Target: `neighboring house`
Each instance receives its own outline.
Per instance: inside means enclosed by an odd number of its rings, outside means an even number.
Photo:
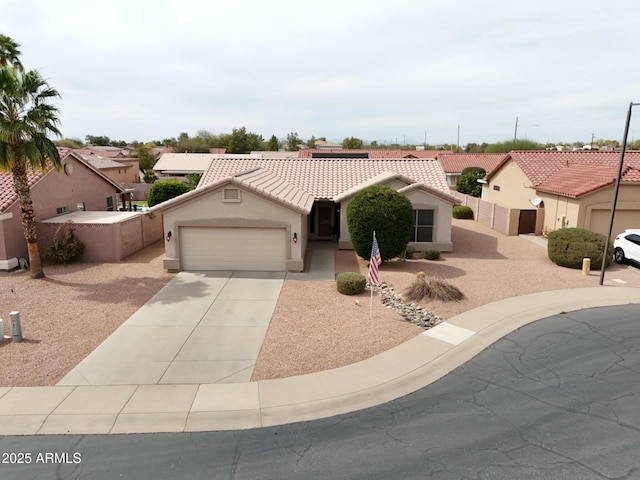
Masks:
[[[397,149],[393,150],[385,149],[309,149],[297,151],[298,158],[358,158],[381,159],[419,158],[428,159],[434,159],[440,153],[448,153],[429,150],[403,150]]]
[[[123,192],[122,188],[88,163],[78,154],[64,149],[61,153],[62,167],[58,172],[53,167],[45,172],[33,171],[28,174],[35,216],[38,222],[70,212],[86,210],[105,211],[118,209],[118,195]],[[0,269],[6,270],[18,267],[18,259],[28,257],[26,242],[21,222],[20,208],[17,195],[14,190],[11,173],[0,172]]]
[[[494,171],[486,177],[481,199],[509,208],[521,209],[520,223],[529,225],[525,228],[520,228],[520,234],[525,230],[538,234],[566,227],[580,227],[604,234],[608,234],[615,182],[619,166],[620,152],[610,151],[515,151],[508,154]],[[614,235],[625,228],[640,228],[640,151],[628,151],[625,156],[613,230]]]
[[[466,168],[473,167],[480,167],[488,174],[492,173],[507,155],[503,154],[465,153],[461,154],[434,152],[438,154],[436,157],[445,172],[447,183],[452,190],[456,190],[456,183],[458,178],[462,175],[462,171]]]
[[[459,200],[449,194],[442,169],[436,160],[398,159],[389,160],[264,158],[258,155],[213,156],[197,189],[153,207],[151,211],[162,212],[164,220],[165,252],[164,267],[170,270],[232,270],[303,271],[307,241],[312,240],[337,241],[340,249],[352,248],[346,221],[347,204],[356,192],[370,185],[386,185],[406,195],[414,206],[416,222],[412,241],[419,251],[429,246],[445,251],[451,251],[451,209]]]
[[[213,154],[209,153],[205,154],[197,153],[164,153],[158,160],[153,168],[159,180],[175,179],[186,180],[187,175],[192,174],[201,174],[206,170],[214,157],[219,156],[219,154]]]
[[[335,149],[342,149],[342,144],[320,140],[316,140],[315,143],[315,148],[320,150]]]
[[[88,163],[105,174],[108,178],[121,185],[129,183],[140,183],[138,163],[138,159],[119,159],[116,161],[109,158],[96,155],[81,154],[82,158]]]
[[[133,148],[129,147],[124,148],[111,146],[95,146],[89,145],[89,146],[73,150],[78,153],[88,155],[96,155],[104,157],[113,159],[124,158],[129,158],[133,152]]]

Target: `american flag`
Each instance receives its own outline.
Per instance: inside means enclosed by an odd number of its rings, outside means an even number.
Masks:
[[[374,230],[373,235],[373,241],[370,259],[368,275],[368,281],[369,285],[376,285],[379,283],[378,274],[378,268],[382,261],[378,244]]]

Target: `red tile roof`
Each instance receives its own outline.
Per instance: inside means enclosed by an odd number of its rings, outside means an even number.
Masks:
[[[13,182],[13,177],[11,173],[2,171],[0,174],[0,213],[4,212],[18,200],[18,196],[14,189]],[[31,187],[41,179],[46,172],[38,171],[29,171],[27,175],[29,187]]]
[[[518,165],[537,190],[573,197],[581,196],[614,183],[617,173],[621,153],[617,151],[571,151],[567,152],[553,151],[513,151],[506,156],[500,166],[511,159]],[[622,182],[640,183],[640,151],[627,151],[625,155],[623,173],[621,178]],[[492,175],[496,173],[497,169],[487,176],[489,180]]]
[[[489,175],[499,165],[506,156],[506,154],[495,154],[473,153],[456,154],[452,153],[438,153],[437,158],[443,169],[446,173],[461,173],[465,168],[472,167],[479,167],[485,170]]]

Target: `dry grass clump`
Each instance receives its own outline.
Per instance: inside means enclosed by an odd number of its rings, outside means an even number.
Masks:
[[[417,277],[409,287],[404,291],[404,297],[411,301],[420,301],[424,299],[430,300],[451,301],[460,301],[464,299],[464,294],[458,288],[442,279],[435,277],[425,277],[422,271],[418,273]]]

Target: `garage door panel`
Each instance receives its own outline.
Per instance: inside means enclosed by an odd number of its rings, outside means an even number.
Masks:
[[[612,234],[612,238],[626,229],[635,228],[640,228],[640,211],[628,210],[616,210]],[[590,226],[590,230],[606,235],[608,233],[610,222],[611,211],[598,209],[591,212]]]
[[[231,270],[282,271],[286,270],[285,229],[209,227],[182,227],[180,231],[182,263],[183,270]]]

